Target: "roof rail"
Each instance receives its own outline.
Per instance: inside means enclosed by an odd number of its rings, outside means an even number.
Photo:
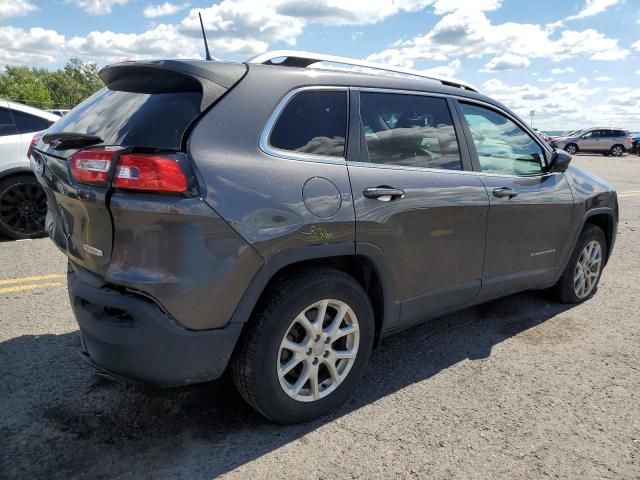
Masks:
[[[277,50],[258,55],[250,59],[247,63],[300,67],[304,68],[319,62],[327,62],[360,67],[377,70],[424,78],[441,82],[443,85],[457,87],[476,92],[479,90],[472,84],[462,81],[433,73],[427,73],[416,70],[350,58],[302,51],[288,50]],[[275,62],[276,59],[284,59],[280,62]]]

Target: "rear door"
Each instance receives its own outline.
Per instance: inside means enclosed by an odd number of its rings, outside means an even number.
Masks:
[[[449,100],[439,96],[361,89],[353,92],[351,105],[353,122],[350,129],[357,135],[355,142],[352,136],[347,160],[355,205],[357,249],[373,248],[381,252],[391,273],[396,298],[400,305],[399,323],[405,323],[473,302],[480,288],[485,237],[485,226],[489,200],[483,184],[471,170],[468,154],[460,145]]]
[[[11,111],[19,137],[20,148],[22,153],[20,157],[23,165],[28,165],[28,159],[26,155],[34,133],[45,130],[51,126],[54,122],[51,120],[17,110],[14,107]]]
[[[569,236],[571,231],[573,198],[569,185],[563,173],[547,172],[545,153],[542,143],[507,113],[483,103],[472,103],[459,101],[460,114],[464,119],[472,159],[479,178],[486,187],[489,195],[490,205],[488,219],[481,299],[488,299],[545,283],[555,278],[569,244]]]
[[[0,173],[7,170],[20,167],[22,163],[23,154],[20,139],[15,126],[8,103],[0,101]]]

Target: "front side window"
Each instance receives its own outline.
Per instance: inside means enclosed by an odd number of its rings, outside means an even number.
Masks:
[[[360,114],[370,162],[374,163],[413,167],[461,170],[462,166],[457,139],[450,111],[444,98],[405,94],[360,92]]]
[[[5,136],[14,135],[17,133],[11,113],[7,108],[0,108],[0,136]]]
[[[279,149],[302,153],[338,157],[344,157],[347,119],[347,91],[305,91],[296,95],[286,106],[278,118],[269,138],[270,145]]]
[[[532,137],[521,128],[505,116],[493,110],[475,105],[462,103],[462,109],[466,120],[470,128],[474,144],[478,154],[481,170],[486,172],[521,175],[537,174],[544,171],[544,160],[542,147],[535,142]]]
[[[12,112],[16,127],[19,133],[26,133],[37,132],[49,128],[54,122],[40,117],[15,110],[12,111]]]

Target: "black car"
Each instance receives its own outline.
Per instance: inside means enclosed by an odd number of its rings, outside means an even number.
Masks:
[[[97,370],[112,377],[171,387],[216,379],[230,366],[236,385],[246,400],[269,419],[284,423],[306,421],[335,409],[351,396],[375,346],[385,336],[447,312],[523,290],[552,288],[560,302],[578,303],[591,297],[614,245],[618,213],[616,195],[610,184],[569,165],[570,155],[553,150],[508,109],[464,82],[347,59],[280,51],[245,63],[190,61],[148,61],[114,64],[99,72],[106,87],[66,115],[35,142],[30,159],[48,198],[47,234],[69,258],[68,286],[71,303],[80,327],[83,357]],[[393,76],[306,68],[326,59],[394,72]]]

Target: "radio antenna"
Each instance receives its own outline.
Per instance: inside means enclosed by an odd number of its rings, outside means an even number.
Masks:
[[[198,12],[201,27],[203,39],[205,47],[206,56],[205,57],[207,61],[212,61],[213,59],[210,54],[209,48],[203,23],[201,12]]]

